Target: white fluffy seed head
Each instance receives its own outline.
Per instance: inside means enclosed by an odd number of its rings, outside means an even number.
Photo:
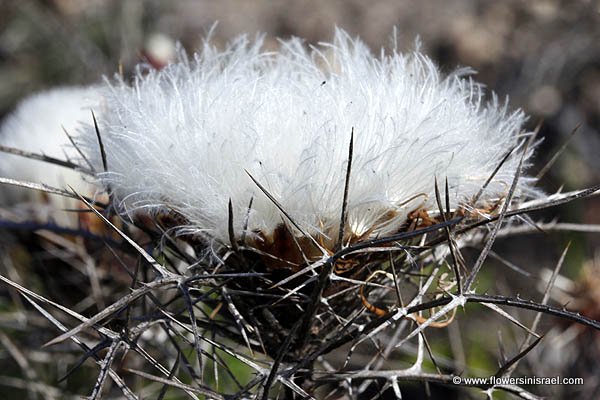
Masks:
[[[493,97],[486,103],[481,86],[470,79],[471,70],[463,69],[444,77],[432,61],[419,51],[373,56],[363,43],[338,30],[332,43],[309,49],[298,38],[281,42],[278,52],[262,51],[260,38],[252,42],[242,36],[221,52],[207,43],[192,60],[180,55],[179,61],[160,71],[140,71],[131,85],[119,80],[107,85],[100,127],[110,172],[98,175],[101,182],[112,190],[120,210],[130,214],[150,212],[166,208],[178,211],[188,222],[180,228],[203,233],[222,242],[228,242],[228,200],[233,202],[234,235],[241,236],[247,218],[247,234],[268,237],[284,221],[281,210],[261,191],[248,174],[255,178],[305,232],[336,237],[340,219],[351,133],[354,129],[354,147],[348,199],[348,233],[362,239],[395,232],[407,221],[408,214],[416,209],[437,210],[433,179],[448,180],[450,203],[455,208],[470,201],[506,154],[526,136],[522,131],[524,116],[521,111],[510,112]],[[498,199],[506,195],[519,161],[519,151],[509,158],[485,190],[482,200]],[[94,131],[91,127],[81,138],[91,159],[102,165]],[[517,192],[524,196],[531,191],[531,179],[521,179]]]
[[[71,144],[66,132],[75,137],[83,124],[92,122],[91,108],[97,108],[100,101],[99,89],[93,87],[63,87],[35,94],[22,100],[15,109],[0,125],[0,144],[29,152],[41,154],[62,160],[75,161],[81,156]],[[44,184],[64,189],[69,185],[82,193],[89,194],[90,185],[82,179],[80,173],[72,169],[11,154],[0,153],[0,176],[25,181]],[[12,206],[18,203],[29,202],[37,203],[36,208],[40,208],[40,192],[28,189],[4,185],[0,193],[0,202],[6,206]],[[58,196],[49,197],[52,213],[58,209],[73,208],[75,203]],[[72,225],[68,216],[63,215],[57,219],[67,225]]]

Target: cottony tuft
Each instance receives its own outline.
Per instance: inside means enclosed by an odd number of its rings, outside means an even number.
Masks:
[[[180,214],[179,227],[182,231],[201,234],[222,243],[230,243],[228,201],[233,203],[232,221],[236,240],[243,236],[259,242],[270,241],[284,222],[295,235],[300,235],[273,201],[266,196],[251,177],[259,182],[303,231],[320,238],[321,243],[335,242],[339,228],[351,130],[354,134],[353,164],[349,184],[346,241],[364,240],[396,232],[406,226],[410,213],[418,210],[437,211],[433,180],[448,181],[451,208],[466,207],[504,157],[530,134],[523,132],[524,114],[520,111],[511,112],[493,96],[486,102],[482,86],[470,80],[471,70],[462,68],[446,76],[419,50],[403,55],[396,50],[375,57],[360,40],[351,39],[344,31],[337,31],[333,42],[309,48],[299,39],[281,40],[278,52],[264,51],[261,39],[251,41],[242,36],[221,52],[207,42],[192,59],[180,54],[178,61],[159,71],[141,69],[131,85],[119,78],[105,87],[105,103],[99,122],[107,158],[108,172],[97,175],[100,181],[113,192],[118,210],[130,216],[171,210]],[[486,188],[478,205],[500,202],[507,192],[518,165],[521,151],[514,151]],[[92,126],[79,138],[98,167],[103,165],[95,133]],[[521,178],[516,195],[526,196],[533,192],[531,178]]]

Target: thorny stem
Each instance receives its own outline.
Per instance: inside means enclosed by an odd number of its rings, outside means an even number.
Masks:
[[[185,285],[178,298],[186,301],[187,319],[183,318],[184,311],[166,311],[172,300],[162,303],[155,298],[153,314],[144,313],[144,317],[167,326],[168,335],[180,335],[183,341],[187,340],[179,330],[191,333],[195,339],[190,343],[195,349],[198,357],[211,355],[199,346],[201,341],[235,358],[253,369],[257,376],[244,387],[234,398],[241,398],[256,388],[266,398],[272,385],[279,382],[301,397],[310,396],[293,381],[297,378],[304,378],[312,384],[328,381],[359,380],[386,380],[386,385],[397,385],[397,381],[408,380],[449,384],[453,375],[433,374],[422,371],[372,370],[365,368],[359,371],[309,372],[319,357],[345,344],[371,340],[380,332],[412,314],[450,305],[454,311],[463,303],[477,303],[495,305],[497,312],[501,310],[497,305],[537,311],[536,322],[543,313],[563,318],[600,330],[600,322],[573,312],[547,305],[548,289],[541,303],[498,295],[475,294],[470,289],[484,261],[478,262],[461,290],[457,256],[453,252],[453,238],[472,229],[497,220],[493,234],[498,234],[503,219],[550,207],[593,194],[600,190],[600,186],[576,192],[551,196],[543,201],[526,203],[522,208],[509,210],[518,179],[518,172],[514,179],[507,199],[499,215],[467,225],[459,225],[464,221],[463,217],[447,219],[450,214],[447,184],[445,210],[436,184],[436,198],[442,222],[425,228],[344,246],[343,239],[347,216],[347,200],[352,160],[353,134],[351,138],[339,233],[334,255],[319,261],[320,270],[318,275],[307,266],[306,272],[313,274],[306,280],[317,281],[311,294],[299,300],[292,296],[294,289],[280,296],[264,293],[265,298],[273,296],[271,305],[276,306],[281,299],[293,300],[299,308],[308,303],[304,314],[287,333],[273,361],[253,361],[234,349],[227,348],[217,341],[223,335],[240,343],[240,324],[230,323],[224,313],[215,313],[209,317],[203,305],[216,308],[214,298],[222,285],[224,294],[230,279],[245,277],[268,281],[271,289],[277,288],[277,282],[272,282],[269,273],[248,271],[241,273],[219,270],[225,263],[204,274],[186,277],[180,271],[170,272],[168,263],[158,262],[139,245],[117,228],[85,199],[90,211],[95,213],[134,249],[134,253],[147,261],[155,271],[157,279],[132,290],[130,294],[88,319],[80,317],[81,324],[70,330],[60,328],[64,333],[47,344],[53,344],[69,338],[77,343],[83,330],[90,328],[96,330],[104,338],[99,347],[87,351],[99,362],[96,352],[101,348],[110,348],[105,358],[106,362],[91,396],[99,396],[107,375],[118,382],[119,376],[109,367],[120,346],[127,346],[164,374],[167,378],[156,377],[141,371],[131,372],[151,380],[192,393],[220,396],[202,385],[202,381],[182,354],[181,348],[177,350],[177,361],[181,359],[193,381],[194,385],[184,385],[174,376],[175,366],[170,370],[164,368],[133,340],[125,341],[100,324],[112,319],[124,308],[127,315],[137,315],[130,309],[139,298],[152,295],[152,290]],[[424,303],[421,297],[404,307],[398,299],[399,307],[371,321],[358,312],[346,319],[338,317],[338,329],[324,339],[319,347],[295,362],[284,361],[286,351],[296,341],[301,340],[300,349],[304,349],[313,317],[323,318],[331,317],[335,312],[322,296],[336,262],[345,257],[376,250],[403,250],[407,252],[425,250],[443,242],[449,242],[458,289],[458,296],[447,295]],[[523,346],[520,352],[498,370],[497,374],[510,373],[518,363],[539,341],[540,337],[532,344]],[[82,196],[54,188],[22,182],[8,180],[4,178],[4,182],[77,198]],[[246,249],[244,235],[238,242],[233,234],[232,206],[229,202],[229,227],[232,251],[239,252]],[[257,330],[254,337],[243,337],[249,349],[259,349],[262,344],[260,334]],[[498,388],[525,398],[536,397],[518,387],[498,386]],[[396,345],[423,331],[427,325],[420,325],[407,337],[396,339]],[[396,294],[399,300],[398,275],[394,267],[394,259],[390,256]],[[423,237],[421,247],[408,246],[406,240]],[[426,243],[425,235],[443,229],[447,235],[437,235]],[[218,337],[212,340],[200,333],[199,326]],[[282,212],[299,231],[304,231],[281,207]],[[491,247],[493,240],[488,239],[485,250],[479,257],[483,259]],[[126,398],[134,397],[125,386],[120,386]],[[214,353],[211,359],[215,366],[223,364]],[[326,311],[318,315],[317,310],[321,304],[327,305]],[[359,285],[361,280],[345,279],[341,281]],[[236,297],[244,294],[244,290],[230,290]],[[437,314],[433,314],[424,324],[431,324]],[[195,317],[194,308],[205,314]],[[269,196],[268,192],[255,180],[256,184]],[[486,385],[472,385],[487,390]],[[20,288],[25,296],[32,294]],[[140,336],[144,329],[141,323],[139,331]],[[103,163],[106,168],[106,158],[103,154]],[[509,152],[498,168],[509,157]]]

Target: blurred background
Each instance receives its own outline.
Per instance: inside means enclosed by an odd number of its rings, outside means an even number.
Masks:
[[[435,60],[444,72],[468,65],[477,71],[476,79],[497,93],[500,99],[510,97],[510,108],[522,108],[530,117],[527,128],[532,129],[542,120],[540,136],[544,139],[538,150],[533,175],[549,161],[575,128],[579,128],[566,150],[540,184],[545,191],[570,190],[600,184],[600,0],[512,0],[496,1],[474,0],[367,1],[357,0],[299,0],[295,1],[191,0],[172,1],[148,0],[0,0],[0,118],[8,114],[22,98],[34,92],[59,85],[92,84],[121,70],[127,76],[140,61],[148,62],[157,68],[173,59],[176,41],[188,52],[193,52],[218,20],[213,36],[214,43],[221,45],[241,34],[266,33],[268,46],[277,47],[276,37],[302,36],[310,44],[331,40],[335,26],[345,29],[353,36],[360,36],[376,53],[382,47],[389,47],[392,30],[397,28],[400,49],[410,51],[420,39],[423,51]],[[600,258],[598,235],[586,232],[525,235],[526,240],[500,241],[494,250],[503,259],[537,275],[545,268],[552,268],[569,239],[573,243],[562,273],[575,282],[585,305],[581,310],[600,318],[598,265]],[[532,215],[535,220],[549,221],[555,217],[564,222],[600,224],[600,202],[594,197]],[[501,285],[504,294],[526,293],[532,298],[539,297],[534,280],[528,280],[496,261],[498,268],[488,268],[488,289]],[[600,354],[599,338],[593,334],[583,348],[587,349],[589,362],[573,361],[569,368],[589,370],[594,356]],[[478,336],[474,340],[482,347],[495,347],[496,335],[491,331],[491,338]],[[491,356],[479,363],[484,368],[494,361]],[[481,331],[486,331],[488,321],[480,320]],[[547,328],[562,324],[548,319]]]

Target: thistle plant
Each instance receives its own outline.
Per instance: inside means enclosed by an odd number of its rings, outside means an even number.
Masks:
[[[141,396],[126,380],[135,374],[158,399],[168,391],[194,398],[359,398],[389,391],[400,398],[410,381],[451,386],[459,363],[451,358],[441,365],[429,339],[442,342],[439,332],[452,329],[456,318],[470,318],[466,303],[481,303],[499,318],[522,329],[524,338],[515,354],[500,359],[500,368],[487,374],[506,377],[541,340],[538,316],[530,327],[510,312],[516,308],[557,316],[599,329],[599,322],[540,300],[478,292],[478,281],[496,238],[524,227],[537,227],[528,213],[593,194],[598,188],[548,195],[536,188],[536,174],[530,171],[538,133],[524,130],[525,114],[512,110],[471,79],[473,70],[461,69],[445,76],[419,49],[404,55],[394,48],[375,57],[360,41],[338,30],[332,42],[309,48],[299,38],[280,42],[277,52],[264,51],[260,37],[252,41],[243,36],[221,51],[208,42],[191,58],[181,53],[177,61],[158,71],[141,66],[131,81],[118,75],[98,89],[100,97],[94,121],[80,130],[74,142],[87,179],[111,199],[103,204],[71,189],[53,191],[81,201],[106,227],[96,236],[130,279],[130,290],[86,317],[39,296],[5,277],[1,279],[18,290],[63,333],[46,343],[51,347],[69,341],[99,363],[99,373],[89,398],[101,398],[110,378],[126,399]],[[508,384],[472,384],[492,397],[499,390],[524,398],[537,397],[522,387]],[[53,307],[79,320],[80,324],[64,323],[44,308]],[[473,263],[463,253],[468,246],[480,249]],[[475,371],[465,365],[465,376]]]

